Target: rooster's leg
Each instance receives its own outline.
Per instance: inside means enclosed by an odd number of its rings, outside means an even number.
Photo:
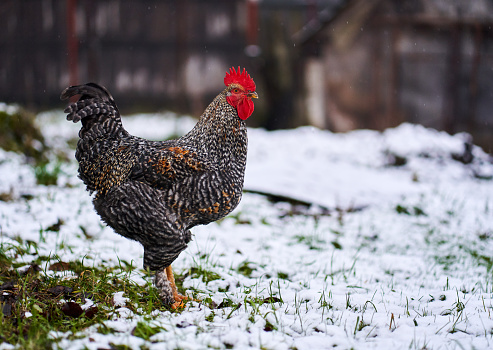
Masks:
[[[175,303],[173,289],[167,277],[166,271],[165,269],[158,271],[157,270],[155,276],[155,285],[158,290],[159,295],[164,304],[171,305]]]
[[[165,271],[171,288],[172,289],[173,295],[175,301],[172,306],[173,310],[179,307],[182,307],[183,305],[182,301],[188,299],[187,297],[180,294],[179,294],[176,286],[174,277],[172,269],[170,264],[170,266],[166,267]]]

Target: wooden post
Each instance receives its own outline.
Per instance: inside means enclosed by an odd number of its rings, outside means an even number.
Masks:
[[[189,38],[187,18],[188,6],[188,0],[175,0],[174,5],[176,12],[176,18],[177,18],[175,26],[176,33],[174,47],[175,62],[174,63],[176,73],[175,77],[179,92],[177,97],[176,102],[180,109],[187,109],[187,94],[184,93],[187,89],[184,77],[187,75],[183,68],[185,67],[188,56],[188,44]]]
[[[459,101],[458,86],[461,64],[461,54],[460,31],[461,29],[460,24],[456,24],[450,27],[450,47],[448,67],[447,77],[444,96],[444,103],[442,115],[442,119],[443,129],[449,133],[455,132],[457,121]]]
[[[247,22],[248,20],[247,27],[247,36],[246,40],[248,45],[258,45],[258,4],[256,0],[248,0],[247,3]]]
[[[92,81],[96,82],[100,80],[99,71],[100,46],[97,39],[97,34],[95,30],[95,16],[97,9],[95,2],[95,0],[85,0],[85,25],[86,29],[85,34],[87,54],[87,81]]]
[[[400,118],[398,117],[400,89],[401,87],[399,81],[399,63],[400,56],[398,50],[398,43],[401,34],[400,29],[400,24],[396,23],[391,26],[391,52],[390,73],[389,110],[389,114],[387,118],[387,127],[394,126],[398,125]]]
[[[381,43],[384,29],[384,26],[380,25],[373,27],[377,34],[373,35],[370,46],[372,51],[371,53],[372,67],[372,81],[370,123],[369,122],[370,127],[379,130],[392,126],[388,120],[382,120],[381,115],[381,96],[380,92],[381,86],[381,61],[383,56]]]
[[[76,14],[77,0],[67,0],[67,42],[69,74],[69,85],[78,85],[78,40],[76,32]]]
[[[476,123],[477,100],[478,94],[478,76],[481,59],[482,28],[478,23],[474,27],[475,34],[474,37],[474,51],[473,55],[471,75],[469,87],[470,97],[469,112],[467,116],[467,129],[469,133],[473,133],[475,131]]]

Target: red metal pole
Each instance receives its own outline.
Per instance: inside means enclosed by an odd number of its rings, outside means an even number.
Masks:
[[[247,29],[247,45],[258,45],[258,4],[257,0],[248,0],[247,3],[247,22],[248,20]]]
[[[68,57],[69,79],[69,85],[78,85],[78,40],[76,32],[76,14],[77,0],[67,0],[67,45]]]

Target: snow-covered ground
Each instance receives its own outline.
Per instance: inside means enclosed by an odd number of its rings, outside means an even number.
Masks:
[[[199,302],[189,302],[182,313],[156,312],[151,323],[163,330],[146,341],[131,332],[142,318],[125,307],[118,308],[120,316],[105,323],[114,333],[102,334],[93,326],[70,341],[66,334],[53,334],[62,349],[109,348],[109,343],[156,349],[246,348],[259,349],[493,349],[493,166],[489,157],[480,148],[472,147],[472,163],[466,164],[454,159],[463,156],[467,135],[451,135],[415,125],[405,124],[382,133],[366,130],[335,134],[309,127],[273,132],[249,129],[249,152],[245,183],[245,189],[278,194],[316,204],[305,210],[285,202],[271,203],[264,195],[245,193],[239,208],[221,222],[192,229],[194,239],[173,265],[178,273],[198,265],[220,277],[207,283],[199,278],[186,277],[184,290],[195,291],[202,300],[209,297],[220,307],[212,309]],[[83,259],[86,265],[117,265],[120,259],[142,266],[142,249],[139,244],[122,238],[103,225],[93,210],[90,197],[77,177],[77,163],[63,164],[57,186],[37,186],[32,167],[24,163],[23,157],[0,150],[0,193],[10,193],[14,200],[0,203],[0,242],[10,243],[17,237],[38,242],[41,255],[58,255],[63,262]],[[195,122],[191,119],[165,115],[138,115],[124,120],[124,126],[133,134],[152,139],[160,139],[187,131]],[[53,112],[39,115],[40,126],[52,146],[73,158],[74,151],[66,147],[66,141],[77,136],[78,126],[64,121],[63,113]],[[44,230],[60,220],[64,223],[58,233]],[[125,295],[117,292],[114,303],[126,304]],[[133,278],[142,282],[143,274],[136,271]]]

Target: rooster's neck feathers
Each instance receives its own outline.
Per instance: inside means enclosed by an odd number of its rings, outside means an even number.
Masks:
[[[216,97],[206,109],[193,129],[187,134],[182,137],[179,142],[186,144],[194,144],[198,147],[197,151],[200,153],[205,152],[214,161],[218,164],[231,164],[231,162],[239,162],[243,167],[246,162],[247,142],[247,130],[245,121],[239,118],[236,109],[228,103],[226,99],[227,89],[226,89]]]

